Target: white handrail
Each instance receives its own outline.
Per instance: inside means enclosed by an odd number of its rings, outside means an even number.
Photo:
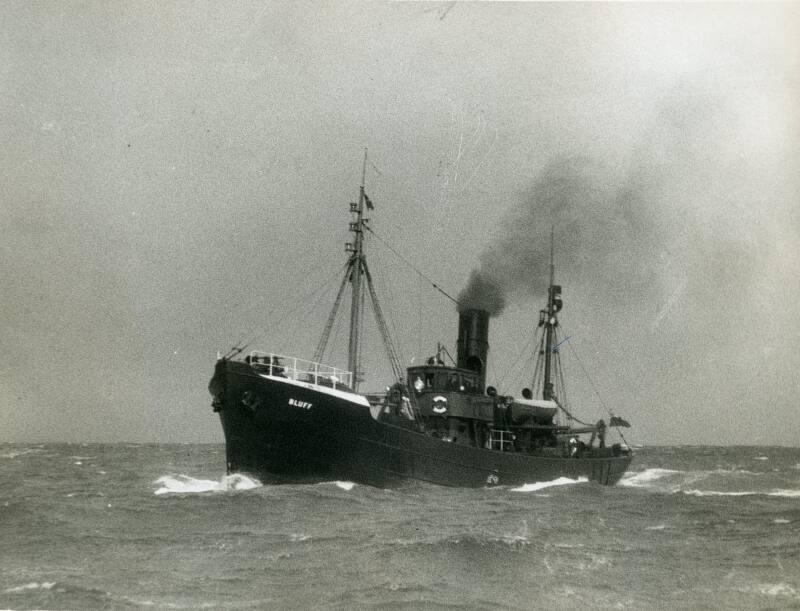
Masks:
[[[254,350],[250,352],[246,360],[251,364],[260,364],[268,375],[279,377],[285,377],[297,381],[310,382],[315,385],[331,386],[335,389],[342,386],[352,387],[353,376],[351,372],[318,362],[302,359],[292,356]]]

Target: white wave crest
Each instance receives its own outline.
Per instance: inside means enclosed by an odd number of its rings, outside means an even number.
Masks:
[[[40,583],[36,582],[33,582],[26,584],[4,590],[5,593],[18,593],[30,590],[49,590],[55,586],[55,582],[44,582]]]
[[[686,495],[702,497],[707,496],[756,496],[760,495],[777,497],[800,498],[800,490],[790,489],[780,489],[769,491],[709,491],[693,489],[682,491]]]
[[[710,496],[750,496],[758,494],[758,492],[750,491],[731,491],[727,492],[723,491],[706,491],[694,489],[681,491],[684,495],[701,497]]]
[[[572,479],[565,477],[560,477],[554,480],[529,484],[525,484],[522,486],[516,488],[512,488],[511,491],[520,492],[531,492],[555,486],[561,486],[588,482],[588,478],[582,476],[577,479]]]
[[[785,597],[796,598],[800,597],[797,590],[789,584],[783,583],[779,583],[775,584],[761,584],[757,586],[756,590],[763,595],[778,597]]]
[[[625,474],[619,485],[625,487],[643,488],[658,492],[675,494],[682,493],[692,496],[745,496],[758,495],[785,496],[790,497],[800,495],[800,491],[789,490],[755,491],[751,489],[723,491],[705,490],[705,486],[712,488],[717,486],[713,482],[719,483],[720,478],[734,483],[731,487],[736,488],[736,482],[749,481],[764,474],[741,469],[723,469],[692,471],[684,471],[659,468],[650,468],[642,471]]]
[[[338,487],[344,490],[349,491],[353,489],[355,485],[353,482],[347,481],[336,481],[335,484]]]
[[[0,454],[0,458],[8,459],[12,459],[30,454],[38,453],[42,451],[41,449],[34,448],[32,449],[27,449],[16,451],[12,451]]]
[[[153,493],[157,495],[170,494],[186,494],[212,492],[223,492],[248,490],[262,486],[261,482],[256,479],[240,474],[224,475],[219,481],[199,479],[184,475],[164,475],[153,483],[162,485]]]
[[[686,472],[660,468],[651,468],[640,472],[626,473],[619,483],[620,486],[637,487],[647,487],[653,482],[684,473]]]

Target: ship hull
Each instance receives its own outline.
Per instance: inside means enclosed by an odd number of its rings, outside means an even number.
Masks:
[[[391,487],[413,480],[448,486],[479,487],[490,485],[519,485],[566,477],[574,479],[581,477],[606,485],[614,484],[622,477],[632,460],[629,454],[579,457],[541,456],[518,452],[504,452],[447,442],[408,426],[376,421],[367,401],[360,395],[261,374],[242,362],[220,360],[210,385],[215,407],[219,413],[225,437],[228,471],[252,474],[265,482],[274,483],[344,480],[381,487]]]

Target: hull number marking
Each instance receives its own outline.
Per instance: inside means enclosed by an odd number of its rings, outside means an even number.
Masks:
[[[312,404],[308,402],[301,401],[293,398],[289,398],[288,404],[292,406],[307,410],[312,408]]]

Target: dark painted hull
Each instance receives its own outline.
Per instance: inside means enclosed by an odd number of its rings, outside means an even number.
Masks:
[[[365,400],[358,404],[359,395],[332,392],[311,385],[260,375],[245,363],[221,360],[209,387],[225,433],[228,472],[250,473],[266,483],[345,480],[382,487],[394,486],[409,480],[418,480],[446,486],[479,487],[490,485],[516,485],[552,480],[562,476],[573,478],[584,477],[603,484],[614,484],[622,477],[631,461],[631,455],[568,458],[495,451],[447,442],[411,428],[375,421]]]

